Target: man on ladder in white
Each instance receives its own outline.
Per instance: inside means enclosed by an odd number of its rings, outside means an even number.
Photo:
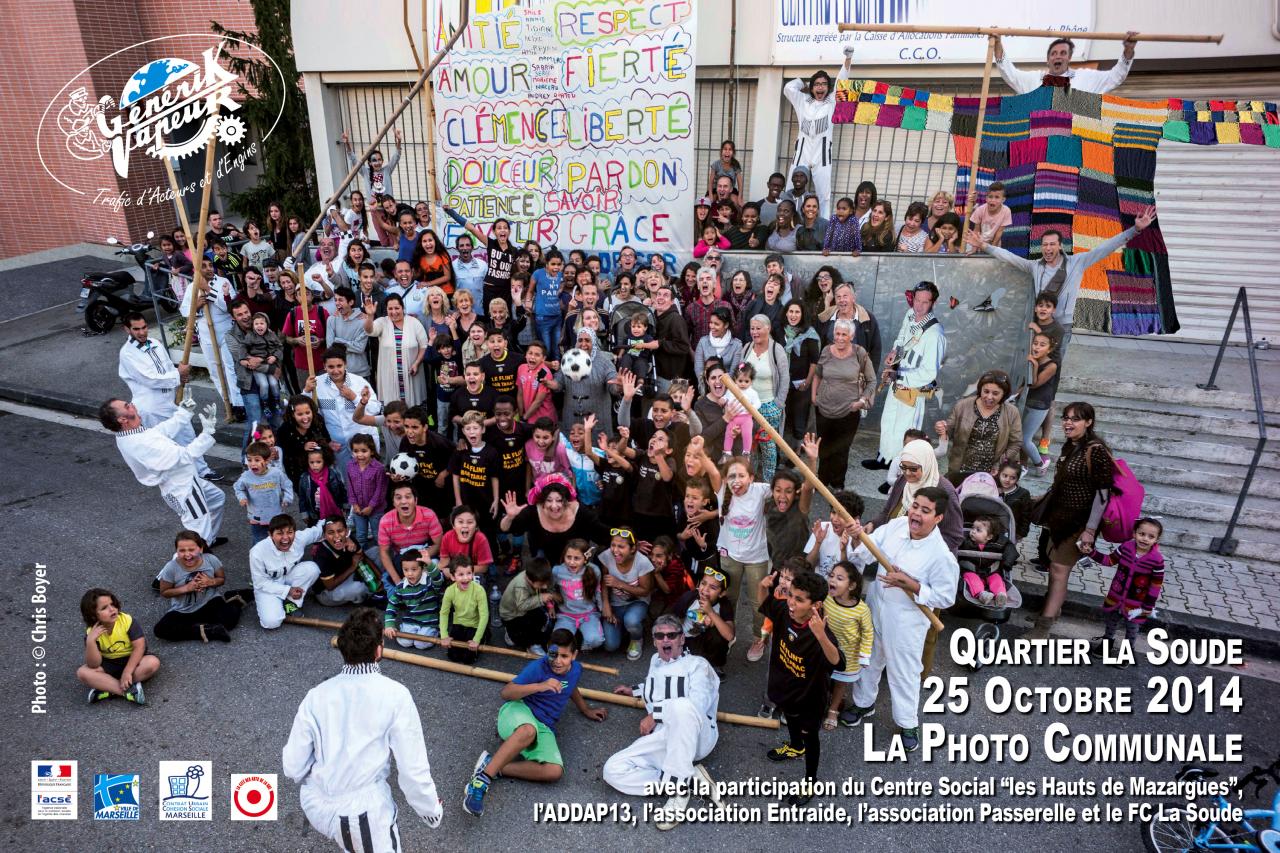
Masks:
[[[1050,43],[1047,53],[1047,69],[1038,71],[1020,71],[1005,55],[1002,42],[997,35],[994,48],[995,64],[1006,84],[1018,94],[1025,94],[1041,87],[1045,76],[1065,77],[1069,79],[1071,88],[1098,94],[1105,94],[1120,86],[1127,77],[1133,61],[1137,32],[1128,30],[1123,46],[1123,55],[1110,70],[1070,69],[1070,62],[1074,49],[1074,43],[1068,38],[1057,38]]]
[[[358,608],[348,618],[338,633],[337,645],[345,662],[340,673],[310,690],[299,707],[282,754],[282,769],[289,778],[300,783],[300,805],[312,826],[350,853],[397,853],[402,850],[397,823],[397,810],[387,778],[394,753],[400,787],[410,807],[433,829],[440,825],[444,810],[432,778],[419,713],[408,688],[380,673],[382,650],[382,618],[370,608]]]
[[[788,82],[782,91],[795,110],[798,126],[793,162],[787,174],[802,166],[808,168],[812,178],[812,187],[820,205],[820,216],[828,220],[831,216],[832,118],[835,110],[836,100],[830,75],[820,70],[811,75],[807,90],[803,81],[798,78]],[[847,79],[854,48],[846,45],[844,63],[838,73],[837,82]]]
[[[118,375],[130,389],[132,402],[137,408],[144,426],[153,427],[171,417],[178,410],[174,400],[174,391],[186,382],[189,374],[189,365],[174,366],[165,347],[157,341],[149,337],[149,326],[144,316],[137,312],[129,312],[123,319],[128,338],[119,351]],[[223,477],[215,472],[200,455],[193,459],[200,476],[212,482],[222,481]],[[174,441],[185,446],[190,445],[197,437],[188,421],[174,434]]]
[[[213,548],[227,541],[219,535],[225,498],[221,489],[197,476],[196,461],[214,445],[216,407],[210,403],[201,414],[202,432],[185,447],[174,440],[183,428],[189,429],[195,402],[189,398],[168,419],[149,428],[145,426],[135,405],[112,397],[99,406],[99,422],[116,436],[117,448],[141,485],[158,487],[165,502],[179,517],[184,528],[196,532]]]

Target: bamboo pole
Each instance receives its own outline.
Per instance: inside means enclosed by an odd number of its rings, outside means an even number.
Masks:
[[[382,658],[442,671],[504,683],[512,682],[515,676],[506,672],[436,659],[416,654],[384,648],[382,652]],[[620,695],[604,691],[579,687],[578,691],[584,698],[619,706],[644,709],[644,702],[637,697]],[[716,721],[751,727],[777,730],[780,726],[778,720],[718,711]],[[329,645],[336,647],[338,641],[334,636]]]
[[[791,462],[814,488],[829,504],[833,512],[839,513],[848,522],[855,521],[834,497],[830,491],[809,468],[763,416],[748,402],[733,382],[726,382],[722,384],[766,432],[778,448]],[[864,531],[858,536],[861,542],[878,562],[888,571],[894,571],[892,563]],[[941,631],[944,625],[932,609],[918,602],[914,602],[936,630]]]
[[[930,33],[937,34],[954,34],[1056,38],[1068,37],[1074,40],[1102,40],[1123,41],[1131,38],[1127,32],[1075,32],[1037,29],[935,25],[842,23],[837,26],[840,31]],[[1223,34],[1203,35],[1134,33],[1133,41],[1164,42],[1212,43],[1221,44]]]
[[[188,247],[193,253],[193,279],[190,286],[191,298],[188,308],[183,353],[180,365],[186,367],[189,363],[193,342],[196,318],[202,293],[207,287],[202,274],[202,262],[208,213],[211,196],[213,177],[213,165],[216,154],[216,139],[215,132],[211,132],[207,145],[201,206],[198,231],[195,237],[198,242],[193,243],[191,234],[187,234]],[[185,383],[181,382],[175,390],[175,404],[181,404],[184,395]]]
[[[300,272],[297,277],[300,284],[298,288],[299,302],[302,312],[301,323],[303,334],[309,383],[314,381],[316,377],[314,361],[314,353],[312,347],[312,339],[308,300],[308,283],[304,272]],[[311,393],[314,398],[316,394],[314,387]]]
[[[343,623],[337,621],[295,616],[288,616],[284,621],[293,624],[337,630],[341,628]],[[523,651],[496,646],[481,644],[478,651],[531,660],[540,659],[541,656]],[[419,642],[427,642],[433,644],[440,644],[440,638],[395,631],[396,637]],[[588,670],[616,676],[620,674],[616,668],[594,664],[583,663],[583,668]]]
[[[392,113],[326,202],[320,207],[320,212],[298,242],[298,247],[292,254],[296,262],[301,260],[308,244],[318,229],[329,207],[337,203],[346,189],[356,177],[372,152],[376,150],[397,119],[404,113],[427,82],[438,64],[449,52],[457,41],[466,31],[469,24],[471,0],[459,0],[460,10],[460,19],[455,31],[446,43],[441,53],[432,60],[422,72],[401,103]]]
[[[427,150],[428,173],[427,194],[427,203],[433,217],[437,203],[441,198],[437,174],[435,139],[436,114],[434,104],[434,85],[429,76],[421,103],[424,113],[423,119]],[[422,7],[422,20],[423,56],[430,59],[430,50],[428,20],[428,3],[424,0]]]
[[[965,215],[960,242],[961,252],[966,251],[966,240],[973,214],[976,210],[977,191],[981,148],[994,53],[997,37],[989,34],[987,38],[988,43],[985,61],[975,136],[971,158],[969,188],[966,200]]]

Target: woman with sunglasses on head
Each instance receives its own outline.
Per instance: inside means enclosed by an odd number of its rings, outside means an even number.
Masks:
[[[638,660],[642,654],[644,625],[654,584],[654,568],[648,557],[638,552],[635,533],[628,527],[615,527],[610,530],[610,547],[599,554],[596,559],[605,570],[603,585],[610,599],[611,612],[606,615],[603,625],[606,651],[615,651],[621,647],[625,633],[629,638],[627,660]]]

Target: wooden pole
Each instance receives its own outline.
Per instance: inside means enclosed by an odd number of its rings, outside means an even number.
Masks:
[[[188,308],[183,353],[181,361],[182,367],[188,365],[192,348],[196,317],[203,292],[207,286],[203,279],[202,270],[202,262],[209,204],[211,196],[213,173],[213,165],[216,154],[215,136],[212,132],[208,141],[204,173],[204,181],[198,230],[195,237],[198,242],[193,243],[191,235],[187,235],[188,248],[193,252],[194,275],[191,285],[191,298]],[[175,392],[175,404],[180,404],[183,398],[185,383],[180,383]]]
[[[301,272],[298,276],[300,284],[298,289],[299,303],[302,310],[302,317],[301,324],[304,342],[309,382],[315,380],[314,359],[308,301],[308,285],[305,272]],[[316,391],[313,387],[312,396],[316,397]]]
[[[434,217],[437,202],[442,198],[438,182],[435,143],[435,134],[436,114],[434,106],[434,85],[429,76],[421,101],[424,114],[423,119],[427,151],[428,172],[427,193],[427,201],[429,209]],[[428,20],[428,3],[423,0],[422,11],[422,36],[424,41],[423,56],[429,59],[430,55]]]
[[[985,61],[976,130],[971,158],[969,188],[965,208],[965,215],[960,242],[962,252],[967,251],[966,239],[973,213],[976,209],[977,191],[981,148],[994,53],[997,37],[989,34],[987,38],[988,43]]]
[[[343,623],[332,620],[326,620],[295,616],[288,616],[284,621],[293,624],[337,630],[341,628]],[[528,652],[496,646],[481,644],[478,649],[484,652],[536,661],[540,656]],[[441,643],[438,638],[396,631],[395,636],[404,639],[435,644]],[[582,663],[583,669],[616,676],[620,673],[616,668],[594,664]]]
[[[429,80],[437,65],[449,52],[457,41],[466,31],[469,24],[471,0],[459,0],[460,10],[460,19],[456,30],[446,43],[443,50],[424,69],[401,103],[392,113],[326,202],[320,207],[320,212],[298,242],[298,248],[292,253],[296,261],[300,261],[307,245],[318,229],[329,207],[337,203],[346,189],[356,177],[370,155],[379,145],[397,119],[401,116]]]
[[[442,671],[504,683],[510,683],[515,676],[506,672],[456,663],[383,647],[382,658]],[[637,697],[620,695],[604,691],[579,687],[578,690],[584,698],[619,706],[644,709],[644,702]],[[717,721],[744,726],[777,730],[780,721],[753,716],[717,711]],[[336,636],[330,640],[330,645],[336,647],[337,641]]]
[[[843,23],[838,25],[839,31],[931,33],[936,34],[959,34],[997,36],[1016,36],[1054,38],[1069,37],[1074,40],[1104,40],[1123,41],[1131,38],[1127,32],[1079,32],[1016,28],[933,25],[889,24],[867,24]],[[1211,43],[1220,44],[1223,38],[1223,34],[1209,35],[1158,34],[1137,33],[1133,37],[1134,41],[1165,42]]]
[[[840,505],[831,492],[760,413],[757,409],[748,402],[733,382],[724,382],[723,385],[766,432],[779,449],[828,503],[833,511],[840,514],[848,523],[856,520]],[[888,571],[894,571],[892,563],[875,544],[866,533],[860,533],[859,539],[877,561]],[[942,630],[943,624],[931,608],[916,602],[917,606],[928,619],[936,630]]]

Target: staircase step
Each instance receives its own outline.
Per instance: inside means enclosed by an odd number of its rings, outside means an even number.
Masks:
[[[1213,463],[1201,461],[1189,461],[1172,467],[1166,458],[1126,452],[1123,457],[1138,478],[1150,492],[1168,486],[1194,489],[1202,493],[1215,493],[1230,502],[1235,502],[1248,467]],[[1280,501],[1280,478],[1255,475],[1250,491],[1250,498],[1258,497]]]
[[[1135,400],[1147,400],[1165,403],[1181,403],[1198,406],[1253,414],[1256,402],[1251,392],[1247,393],[1228,391],[1205,391],[1190,383],[1185,386],[1170,386],[1141,382],[1119,381],[1106,377],[1088,377],[1064,375],[1058,390],[1059,400],[1073,393],[1090,394]],[[1264,393],[1262,399],[1264,411],[1269,414],[1280,415],[1280,397]]]
[[[1228,496],[1188,489],[1176,489],[1163,485],[1147,488],[1142,513],[1164,517],[1174,517],[1203,522],[1210,525],[1225,524],[1230,518],[1235,506],[1235,496]],[[1280,530],[1280,502],[1251,495],[1247,500],[1238,522],[1238,526],[1276,530]]]
[[[1226,436],[1257,440],[1256,418],[1253,409],[1243,412],[1173,403],[1140,401],[1090,394],[1075,394],[1068,397],[1059,396],[1056,408],[1058,415],[1067,403],[1073,401],[1088,402],[1096,409],[1098,422],[1104,430],[1131,427],[1193,435]],[[1267,415],[1268,432],[1280,436],[1280,415]]]
[[[1220,525],[1205,525],[1178,519],[1162,520],[1165,530],[1161,540],[1162,547],[1167,543],[1170,547],[1191,551],[1208,552],[1213,538],[1221,536],[1226,529]],[[1280,553],[1280,531],[1268,531],[1253,529],[1243,529],[1238,527],[1232,536],[1238,540],[1237,550],[1230,558],[1253,565],[1259,563],[1275,565],[1277,557]]]
[[[1116,454],[1127,459],[1130,453],[1145,453],[1164,457],[1165,463],[1181,465],[1185,462],[1195,465],[1202,461],[1235,465],[1248,467],[1253,457],[1253,450],[1250,446],[1225,443],[1227,438],[1214,441],[1168,437],[1163,435],[1149,436],[1145,434],[1103,430],[1102,433],[1107,443]],[[1259,461],[1259,471],[1255,478],[1277,476],[1266,472],[1280,470],[1280,452],[1264,450]]]

